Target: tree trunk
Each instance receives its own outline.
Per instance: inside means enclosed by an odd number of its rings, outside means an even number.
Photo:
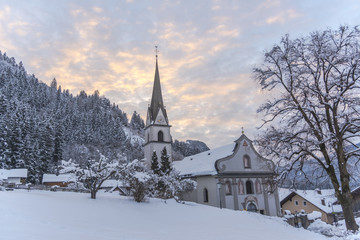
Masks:
[[[91,190],[91,199],[96,199],[96,191],[95,190]]]
[[[354,216],[352,209],[352,199],[351,192],[349,191],[345,193],[343,192],[341,197],[340,199],[340,203],[342,207],[343,213],[345,220],[347,230],[356,231],[360,228],[359,227],[356,222]]]
[[[352,197],[350,187],[350,175],[347,169],[347,163],[345,160],[344,154],[344,150],[342,146],[342,145],[341,141],[340,143],[337,150],[340,175],[341,189],[341,194],[340,198],[338,197],[339,200],[343,210],[343,214],[344,216],[347,229],[356,232],[359,228],[359,227],[356,222],[352,209],[353,198]]]

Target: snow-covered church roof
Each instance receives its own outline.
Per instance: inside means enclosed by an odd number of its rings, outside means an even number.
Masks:
[[[216,175],[217,171],[215,167],[216,160],[232,155],[236,144],[235,142],[230,144],[217,148],[210,150],[191,156],[187,157],[180,161],[174,161],[173,166],[176,170],[180,172],[181,175],[191,176],[208,175]]]

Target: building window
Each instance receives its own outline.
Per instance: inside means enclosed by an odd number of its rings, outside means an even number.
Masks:
[[[303,205],[306,206],[307,204],[307,202],[305,201],[303,201]]]
[[[231,186],[231,185],[230,181],[226,181],[225,184],[225,194],[228,195],[232,195]]]
[[[300,204],[299,203],[296,199],[294,202],[296,206]]]
[[[246,193],[249,194],[253,194],[254,193],[253,189],[253,185],[252,181],[248,180],[247,182],[246,180]]]
[[[257,194],[261,194],[261,183],[258,178],[256,181],[256,192]]]
[[[248,155],[244,155],[243,160],[244,164],[244,168],[251,168],[251,164],[250,157]]]
[[[244,185],[242,181],[240,180],[239,179],[238,188],[238,193],[240,194],[244,194]]]
[[[149,132],[147,135],[147,142],[149,142]]]
[[[163,132],[161,131],[159,131],[158,134],[158,140],[159,142],[163,142],[164,140]]]
[[[208,191],[205,187],[203,190],[203,200],[204,202],[208,202]]]

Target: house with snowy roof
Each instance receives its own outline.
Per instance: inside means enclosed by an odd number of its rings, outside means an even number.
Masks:
[[[10,170],[4,169],[0,169],[0,179],[9,183],[21,184],[25,184],[28,174],[28,170],[26,169],[8,169]]]
[[[59,175],[53,174],[43,174],[43,176],[42,183],[47,186],[53,186],[66,187],[71,183],[77,182],[76,181],[76,176],[73,174],[57,174]]]
[[[192,192],[184,196],[185,200],[191,201],[211,206],[230,209],[251,211],[272,216],[280,216],[281,214],[277,187],[273,184],[272,180],[275,175],[274,168],[274,163],[270,160],[263,158],[255,149],[250,139],[243,133],[237,140],[230,144],[191,156],[187,157],[180,161],[173,162],[173,167],[180,172],[182,177],[194,179],[197,183],[197,188]]]
[[[130,188],[128,187],[121,181],[113,179],[108,179],[103,182],[100,188],[101,189],[105,190],[105,192],[109,192],[111,193],[115,191],[119,192],[120,194],[121,195],[128,196],[130,192]]]
[[[280,198],[280,204],[284,215],[286,211],[292,214],[301,213],[310,214],[316,211],[321,213],[321,220],[329,224],[333,223],[334,219],[334,214],[342,212],[341,205],[335,204],[337,200],[334,189],[327,189],[319,190],[321,189],[311,190],[293,190],[280,188],[279,192]]]

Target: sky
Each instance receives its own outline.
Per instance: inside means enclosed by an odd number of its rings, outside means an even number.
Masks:
[[[33,73],[43,82],[49,84],[54,77],[63,89],[69,89],[72,94],[77,95],[82,89],[91,94],[96,90],[116,104],[131,117],[133,111],[137,111],[145,120],[147,107],[150,102],[155,68],[155,59],[154,46],[159,46],[159,69],[164,101],[168,114],[173,139],[184,140],[189,139],[203,141],[211,148],[230,143],[240,136],[243,128],[246,135],[253,139],[259,132],[258,128],[261,124],[261,115],[257,114],[257,109],[272,93],[262,91],[253,78],[252,69],[262,64],[264,52],[280,41],[281,37],[288,33],[292,38],[304,36],[313,31],[338,28],[342,24],[355,25],[360,24],[360,2],[356,0],[343,1],[335,0],[304,0],[300,1],[272,0],[232,0],[227,0],[139,1],[81,0],[77,1],[59,0],[50,1],[46,0],[0,0],[0,50],[18,61],[22,61],[29,74]]]

